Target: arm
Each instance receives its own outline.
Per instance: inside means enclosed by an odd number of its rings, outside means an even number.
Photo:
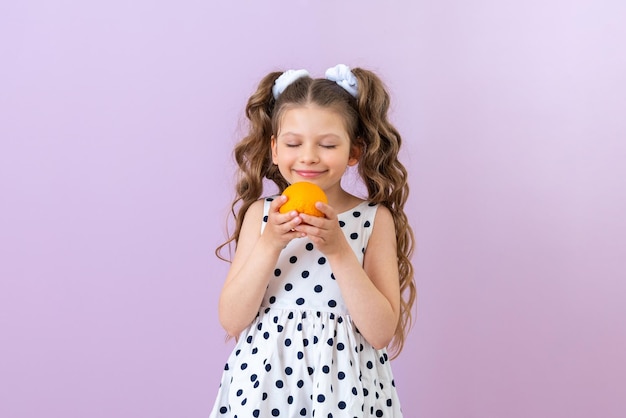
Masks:
[[[353,321],[366,340],[376,349],[386,347],[394,336],[400,313],[400,298],[399,277],[397,261],[395,228],[391,214],[387,208],[380,206],[377,211],[373,228],[364,257],[362,267],[340,229],[333,209],[326,205],[320,204],[319,209],[326,214],[327,219],[323,219],[300,215],[305,223],[314,225],[301,225],[296,228],[307,233],[311,239],[326,256],[331,266],[345,302]]]
[[[278,209],[287,198],[280,197],[271,202],[268,223],[261,235],[261,223],[263,215],[263,200],[259,200],[251,205],[245,215],[232,264],[228,273],[220,295],[218,307],[220,322],[228,334],[236,337],[256,316],[277,260],[280,253],[290,240],[303,235],[293,230],[301,221],[296,212],[285,214],[279,214]]]

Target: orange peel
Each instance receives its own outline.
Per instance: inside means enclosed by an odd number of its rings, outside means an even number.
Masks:
[[[324,217],[324,214],[315,207],[315,203],[318,202],[329,203],[325,193],[320,187],[313,183],[307,182],[296,182],[287,187],[283,192],[282,195],[287,196],[288,200],[279,209],[279,213],[287,213],[294,210],[299,213],[303,213],[314,216],[320,217]]]

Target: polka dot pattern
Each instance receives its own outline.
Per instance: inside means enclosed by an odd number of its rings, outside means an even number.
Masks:
[[[385,350],[375,350],[359,333],[349,315],[331,267],[322,253],[306,238],[292,240],[282,252],[272,275],[258,315],[249,327],[243,331],[225,366],[216,400],[210,418],[234,417],[402,417],[388,356]],[[338,216],[343,233],[361,263],[373,225],[377,206],[365,202]],[[264,216],[268,213],[270,199],[266,199]],[[261,226],[267,222],[265,216]]]

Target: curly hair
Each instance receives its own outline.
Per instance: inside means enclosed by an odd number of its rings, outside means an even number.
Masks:
[[[246,108],[246,115],[249,121],[249,133],[235,146],[234,157],[239,169],[236,185],[236,196],[231,206],[231,213],[235,220],[235,229],[226,242],[216,248],[216,255],[221,259],[228,261],[220,254],[223,249],[238,241],[245,214],[249,207],[264,194],[264,178],[273,181],[280,193],[289,185],[272,162],[271,153],[271,136],[276,134],[285,111],[310,104],[332,109],[343,116],[351,141],[362,150],[357,170],[367,189],[368,201],[382,205],[389,209],[394,220],[397,243],[397,256],[401,296],[401,307],[400,318],[392,341],[389,348],[393,358],[398,356],[404,346],[406,335],[413,322],[412,309],[417,296],[413,267],[410,260],[414,249],[414,235],[404,210],[409,191],[406,167],[397,159],[402,140],[400,134],[389,121],[387,115],[390,103],[390,97],[383,83],[377,75],[365,69],[356,68],[351,71],[358,80],[358,97],[354,97],[336,83],[327,79],[302,77],[290,84],[276,100],[271,92],[275,81],[283,72],[272,72],[262,79],[255,93],[249,98]]]

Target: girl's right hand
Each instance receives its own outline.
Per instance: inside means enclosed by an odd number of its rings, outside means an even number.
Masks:
[[[303,222],[297,211],[291,211],[285,214],[279,213],[279,208],[287,201],[287,197],[281,195],[273,200],[270,205],[269,210],[267,223],[261,236],[261,240],[266,241],[267,245],[272,245],[281,250],[293,239],[303,237],[307,235],[301,232],[295,231],[296,226]]]

